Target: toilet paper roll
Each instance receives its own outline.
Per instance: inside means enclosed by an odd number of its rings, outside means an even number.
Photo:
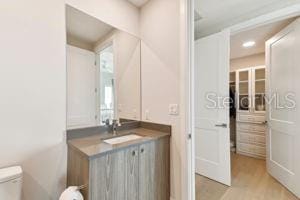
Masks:
[[[84,199],[77,186],[71,186],[67,188],[61,195],[59,199],[60,200],[82,200]]]

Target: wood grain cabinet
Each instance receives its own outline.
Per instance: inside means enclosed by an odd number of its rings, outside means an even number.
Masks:
[[[113,151],[95,158],[90,159],[86,158],[75,150],[69,147],[68,156],[68,185],[88,185],[82,192],[86,200],[169,200],[170,196],[170,177],[169,173],[170,163],[169,138],[164,138],[115,151]]]

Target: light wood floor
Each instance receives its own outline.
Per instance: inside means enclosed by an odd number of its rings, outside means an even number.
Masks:
[[[196,200],[300,200],[297,198],[278,182],[267,173],[266,169],[266,165],[265,161],[244,156],[235,154],[232,154],[232,185],[231,188],[196,174]]]

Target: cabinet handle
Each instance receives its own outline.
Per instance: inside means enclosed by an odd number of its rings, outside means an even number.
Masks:
[[[141,151],[142,154],[144,152],[144,148],[142,148]]]
[[[135,156],[136,152],[134,151],[132,151],[132,156]]]

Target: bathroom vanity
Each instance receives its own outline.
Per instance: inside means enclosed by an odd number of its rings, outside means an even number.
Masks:
[[[80,186],[85,200],[170,200],[170,144],[171,126],[142,122],[141,75],[141,42],[140,38],[95,18],[71,6],[66,6],[67,54],[68,98],[67,121],[68,155],[67,186]],[[118,129],[118,119],[124,124]],[[117,129],[117,135],[112,133]]]
[[[117,136],[114,136],[110,133],[103,133],[75,139],[68,140],[68,161],[67,182],[68,186],[76,185],[79,186],[84,185],[82,192],[86,200],[165,200],[169,200],[170,196],[170,131],[162,130],[153,130],[153,126],[147,126],[123,131],[119,131]],[[121,137],[125,135],[133,135],[142,136],[140,138],[114,144],[104,142],[113,137]]]

